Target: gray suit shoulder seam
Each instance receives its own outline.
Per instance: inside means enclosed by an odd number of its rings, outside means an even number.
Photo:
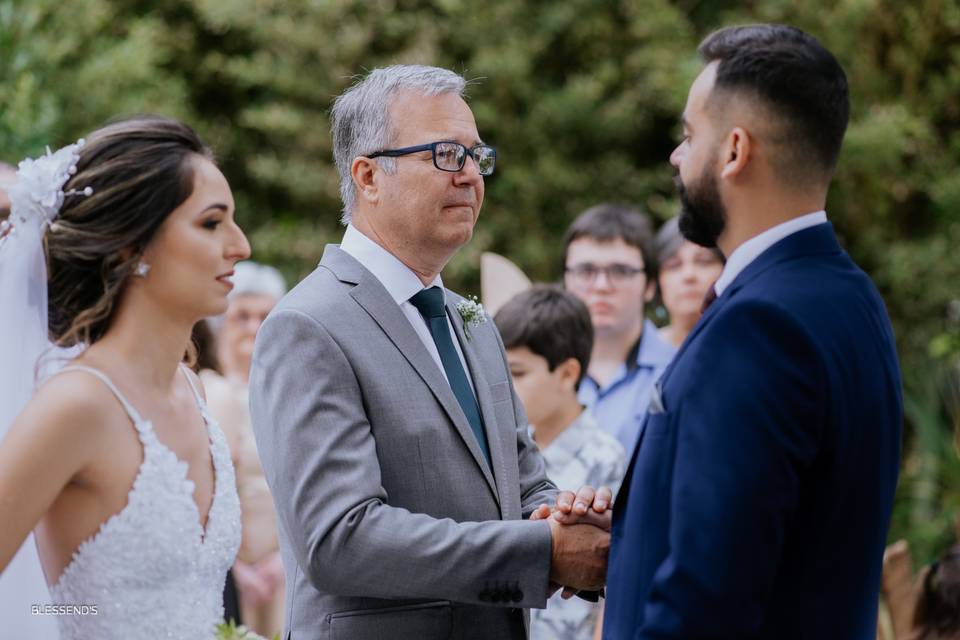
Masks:
[[[349,361],[343,348],[321,320],[306,312],[299,309],[289,308],[277,310],[275,317],[285,314],[291,314],[303,317],[308,320],[320,330],[336,346],[343,358]]]

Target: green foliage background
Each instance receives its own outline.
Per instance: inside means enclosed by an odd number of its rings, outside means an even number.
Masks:
[[[488,182],[486,203],[473,241],[448,267],[444,277],[460,290],[478,292],[478,253],[490,249],[509,256],[536,279],[556,279],[560,236],[573,217],[587,206],[607,200],[635,203],[662,221],[677,209],[667,157],[675,143],[687,87],[700,68],[694,49],[703,36],[721,25],[762,21],[790,22],[818,36],[844,63],[851,85],[854,112],[827,211],[846,247],[882,290],[895,325],[904,375],[907,423],[903,469],[890,539],[907,536],[921,561],[929,560],[953,538],[960,497],[960,468],[952,434],[958,425],[960,330],[960,8],[955,0],[837,0],[833,2],[650,0],[523,0],[483,2],[439,0],[0,0],[0,158],[12,161],[73,140],[113,117],[140,112],[158,112],[185,118],[218,150],[221,164],[234,189],[241,222],[249,232],[257,259],[280,266],[292,280],[312,270],[326,242],[339,241],[337,177],[331,158],[328,111],[332,99],[365,70],[399,61],[450,67],[478,80],[469,93],[482,135],[498,147],[498,175]]]

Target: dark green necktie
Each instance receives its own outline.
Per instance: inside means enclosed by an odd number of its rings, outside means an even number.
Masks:
[[[420,291],[409,300],[417,308],[426,321],[440,356],[441,361],[451,388],[469,422],[484,457],[492,470],[488,446],[478,405],[453,342],[446,317],[443,292],[439,287],[434,286]]]

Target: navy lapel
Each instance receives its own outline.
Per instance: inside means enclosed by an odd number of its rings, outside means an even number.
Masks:
[[[834,234],[832,225],[828,222],[803,229],[784,238],[769,247],[744,269],[712,304],[697,323],[660,379],[663,389],[671,372],[687,348],[710,321],[714,318],[725,303],[758,276],[771,267],[782,262],[805,256],[834,254],[842,251]]]
[[[467,419],[446,379],[403,312],[377,278],[358,262],[335,245],[328,245],[320,262],[342,281],[355,285],[349,293],[380,327],[426,384],[448,416],[479,466],[494,496],[499,502],[496,484]]]
[[[747,285],[758,276],[771,267],[779,263],[798,258],[819,255],[830,255],[842,252],[833,230],[833,226],[828,222],[803,229],[784,238],[772,245],[762,253],[739,274],[729,286],[722,297],[730,297]]]
[[[815,225],[792,234],[772,245],[745,268],[713,303],[700,319],[656,384],[660,393],[661,403],[665,411],[672,411],[677,399],[664,398],[668,385],[669,377],[689,346],[699,334],[721,310],[725,303],[758,276],[771,267],[779,263],[801,257],[816,255],[829,255],[843,252],[834,234],[832,223]],[[634,462],[642,443],[649,415],[644,421],[621,487],[628,487],[633,472]],[[624,492],[622,497],[617,495],[618,501],[625,499],[628,493]]]

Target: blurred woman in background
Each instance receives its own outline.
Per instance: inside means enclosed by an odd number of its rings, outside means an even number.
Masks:
[[[262,470],[251,424],[248,406],[248,381],[255,338],[258,329],[273,307],[286,292],[285,280],[276,269],[250,262],[236,264],[228,308],[222,316],[209,319],[215,338],[215,360],[219,364],[220,374],[210,369],[201,369],[200,376],[207,390],[209,410],[221,424],[230,445],[236,470],[237,488],[240,497],[242,520],[242,543],[232,572],[239,594],[241,619],[248,628],[267,637],[281,632],[283,623],[284,575],[280,557],[274,505]]]
[[[724,260],[719,250],[701,247],[684,238],[678,229],[678,217],[665,222],[657,235],[656,246],[660,268],[658,278],[660,300],[669,317],[669,323],[660,329],[660,337],[675,347],[680,346],[699,319],[704,298],[723,270]]]

